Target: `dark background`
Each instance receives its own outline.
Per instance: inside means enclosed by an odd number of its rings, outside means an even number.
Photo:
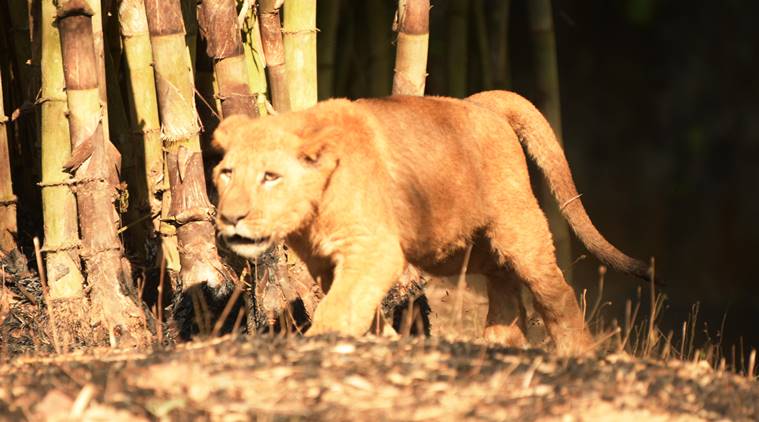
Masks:
[[[667,300],[659,325],[664,334],[674,329],[676,340],[695,303],[700,303],[696,343],[721,340],[726,349],[732,346],[759,347],[759,290],[756,273],[759,206],[756,183],[759,179],[759,85],[755,81],[759,63],[759,3],[754,1],[554,0],[554,21],[556,33],[565,149],[585,206],[598,229],[615,245],[634,257],[656,257],[657,273],[664,277]],[[338,73],[337,95],[353,97],[371,96],[373,55],[364,26],[355,24],[365,17],[363,2],[342,2],[337,48],[347,48],[349,81]],[[534,100],[540,95],[534,87],[532,47],[527,22],[526,0],[512,1],[509,34],[511,89]],[[449,1],[432,0],[427,94],[446,94],[447,43],[451,36],[447,23]],[[605,314],[622,320],[625,299],[636,301],[640,281],[609,271],[603,297],[612,302]],[[459,60],[469,69],[468,93],[482,90],[480,62],[475,41],[475,22],[469,13],[469,55]],[[587,288],[591,303],[597,295],[598,262],[590,256],[574,265],[574,280],[578,289]],[[588,252],[576,240],[572,248],[575,257]],[[497,0],[484,1],[485,15],[489,17]],[[387,23],[392,21],[394,2],[387,1]],[[641,312],[647,316],[647,292],[644,288]],[[718,332],[724,317],[725,333]],[[394,39],[387,24],[388,38]]]

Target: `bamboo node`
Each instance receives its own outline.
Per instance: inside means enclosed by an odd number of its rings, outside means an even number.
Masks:
[[[173,216],[162,220],[175,226],[181,226],[193,222],[200,222],[204,221],[209,222],[213,222],[216,213],[214,207],[197,207],[185,210]]]
[[[17,198],[15,195],[11,195],[11,196],[3,198],[0,198],[0,206],[5,206],[12,205],[17,203]]]
[[[74,241],[76,242],[63,243],[56,245],[48,245],[47,243],[41,248],[41,252],[47,253],[64,252],[64,251],[77,250],[81,247],[81,243],[78,241]]]
[[[282,34],[289,35],[287,34],[291,35],[310,34],[319,32],[321,31],[317,28],[310,29],[294,30],[287,30],[283,28],[281,31]]]
[[[92,249],[80,248],[80,255],[84,260],[97,256],[102,253],[107,252],[117,251],[118,252],[122,251],[120,244],[117,246],[101,247],[96,249]]]
[[[64,96],[59,97],[49,96],[42,96],[34,103],[36,104],[40,104],[40,105],[47,102],[54,102],[67,103],[67,98]]]
[[[160,134],[160,128],[152,128],[148,129],[134,130],[132,133],[133,136],[139,136],[151,134]]]
[[[91,178],[72,179],[56,182],[38,182],[37,185],[41,187],[48,187],[67,186],[74,187],[80,185],[91,183],[102,182],[107,182],[106,178],[100,177],[89,177]]]

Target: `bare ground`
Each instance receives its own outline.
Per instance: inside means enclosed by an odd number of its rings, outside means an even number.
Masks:
[[[540,351],[521,351],[471,342],[456,342],[435,338],[428,339],[369,337],[359,339],[256,336],[218,339],[181,345],[173,349],[144,353],[104,350],[46,358],[21,356],[0,367],[0,413],[9,419],[62,420],[66,417],[113,420],[157,419],[248,420],[256,417],[265,420],[631,420],[759,420],[759,384],[740,376],[715,371],[704,365],[672,361],[668,363],[636,360],[619,354],[585,359],[561,359]]]
[[[33,317],[35,312],[11,312],[3,328],[3,356],[0,360],[0,420],[258,420],[269,421],[322,420],[539,420],[543,421],[658,420],[734,420],[759,421],[759,382],[727,372],[715,371],[705,362],[643,360],[619,354],[580,359],[559,358],[543,351],[508,349],[474,340],[482,330],[487,307],[476,282],[462,292],[465,305],[459,317],[452,309],[458,292],[446,284],[429,286],[427,293],[431,306],[432,338],[396,338],[368,336],[360,339],[253,336],[232,336],[143,351],[90,348],[84,352],[55,355],[44,336],[15,335],[44,332],[46,320]],[[32,310],[37,309],[42,298],[30,298]],[[533,341],[541,343],[539,331]]]

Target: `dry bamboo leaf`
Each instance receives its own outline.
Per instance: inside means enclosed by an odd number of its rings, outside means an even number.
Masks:
[[[94,147],[92,140],[92,135],[75,147],[71,154],[71,158],[63,165],[64,170],[72,174],[88,159],[93,155]]]

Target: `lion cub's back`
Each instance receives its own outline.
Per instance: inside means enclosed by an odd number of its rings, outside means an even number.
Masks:
[[[399,219],[407,230],[420,234],[418,241],[439,244],[470,233],[487,223],[493,184],[503,182],[501,161],[514,159],[502,155],[523,155],[512,131],[505,120],[474,104],[461,100],[436,97],[411,97],[397,96],[380,99],[361,100],[357,103],[376,119],[375,126],[382,135],[374,141],[389,162],[388,168],[395,191],[401,194],[395,202]],[[497,140],[507,134],[514,138],[509,144]]]

